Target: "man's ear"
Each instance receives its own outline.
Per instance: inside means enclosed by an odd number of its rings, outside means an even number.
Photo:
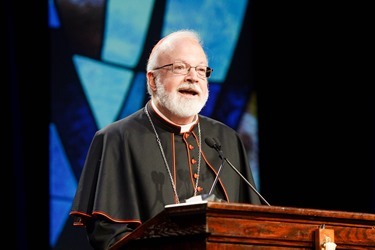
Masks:
[[[154,91],[156,90],[156,86],[155,79],[156,77],[154,73],[150,71],[148,72],[147,73],[147,81],[150,86],[150,88]]]

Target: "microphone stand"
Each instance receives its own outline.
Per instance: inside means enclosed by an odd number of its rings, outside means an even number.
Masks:
[[[223,161],[225,160],[232,168],[248,185],[258,196],[263,202],[269,206],[271,206],[266,200],[256,189],[238,170],[237,169],[224,155],[224,154],[221,149],[221,145],[220,145],[219,141],[214,138],[206,138],[205,141],[208,146],[215,149],[219,154],[219,156]]]
[[[224,158],[225,160],[232,168],[248,185],[261,199],[263,202],[269,206],[271,206],[266,200],[254,187],[238,170],[233,165],[225,156]]]
[[[222,158],[222,161],[217,174],[214,181],[208,194],[208,196],[211,195],[212,192],[214,187],[215,187],[216,184],[218,180],[218,178],[223,167],[225,163],[224,158]]]

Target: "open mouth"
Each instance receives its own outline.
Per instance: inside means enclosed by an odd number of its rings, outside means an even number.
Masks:
[[[180,88],[179,93],[186,95],[196,96],[199,95],[199,92],[195,90],[191,89],[181,89]]]

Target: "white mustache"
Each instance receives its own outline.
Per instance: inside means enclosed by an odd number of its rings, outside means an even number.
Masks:
[[[202,92],[202,91],[199,86],[198,86],[194,84],[186,83],[182,83],[184,84],[179,85],[177,90],[180,91],[180,90],[189,91],[194,91],[198,93],[199,94],[203,93]]]

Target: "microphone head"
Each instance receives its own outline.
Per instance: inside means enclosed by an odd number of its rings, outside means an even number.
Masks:
[[[220,158],[224,160],[224,158],[223,153],[221,149],[221,145],[217,143],[217,140],[213,138],[206,138],[205,141],[208,146],[216,150],[219,154]]]
[[[213,138],[212,139],[214,142],[215,147],[218,147],[216,148],[221,149],[221,145],[218,140],[219,139]]]
[[[205,138],[205,141],[208,146],[212,148],[215,148],[215,141],[211,138]]]

